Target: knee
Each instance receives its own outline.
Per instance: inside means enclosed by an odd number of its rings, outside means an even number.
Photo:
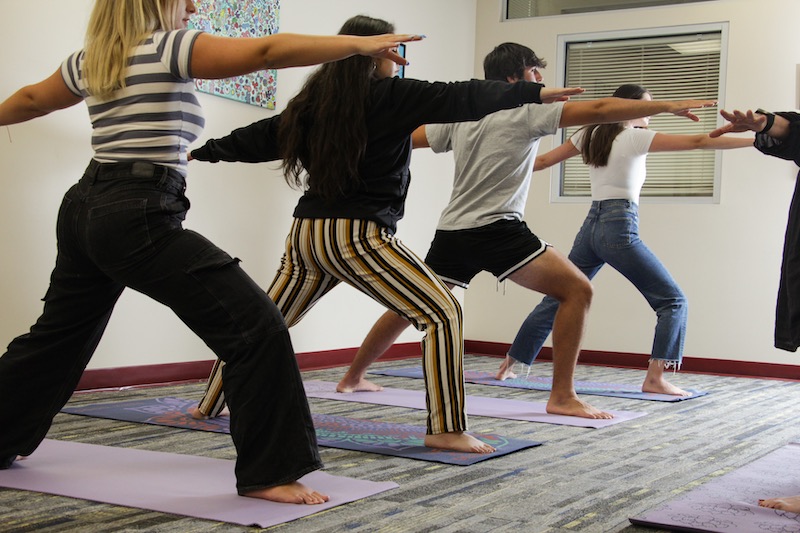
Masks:
[[[575,302],[575,304],[588,309],[591,305],[594,293],[594,289],[590,280],[582,275],[578,277],[573,278],[567,289],[567,298]]]
[[[663,299],[656,310],[658,314],[669,314],[675,316],[686,316],[688,313],[688,300],[682,291],[676,287],[674,293]]]
[[[427,316],[425,321],[429,323],[435,324],[448,329],[460,329],[463,324],[463,313],[461,305],[455,298],[451,298],[445,303],[432,310]]]

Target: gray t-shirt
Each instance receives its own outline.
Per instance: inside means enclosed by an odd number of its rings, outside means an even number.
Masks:
[[[455,160],[455,172],[453,190],[449,203],[442,213],[437,230],[455,230],[481,227],[503,219],[522,220],[539,141],[542,136],[554,134],[558,129],[564,102],[550,104],[528,104],[517,108],[495,112],[478,121],[447,124],[427,125],[426,130],[427,139],[433,151],[439,153],[453,150]]]

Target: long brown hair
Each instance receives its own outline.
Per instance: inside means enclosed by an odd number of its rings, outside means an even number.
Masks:
[[[354,190],[360,182],[359,165],[363,158],[367,142],[366,113],[375,66],[373,57],[353,56],[346,59],[321,65],[309,78],[302,89],[289,103],[281,116],[281,123],[278,135],[282,151],[284,177],[290,185],[301,188],[332,202]],[[376,35],[395,32],[393,25],[383,20],[358,15],[346,21],[338,33],[348,35]]]
[[[581,129],[585,132],[581,153],[585,164],[596,167],[603,167],[607,165],[613,141],[624,129],[623,122],[589,125]],[[634,84],[626,84],[619,87],[614,93],[613,97],[640,100],[649,92],[644,87]]]

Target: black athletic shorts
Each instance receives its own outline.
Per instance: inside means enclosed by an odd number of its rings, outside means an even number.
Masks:
[[[443,281],[466,288],[473,277],[483,270],[490,272],[501,281],[520,268],[544,252],[548,244],[531,232],[524,221],[510,220],[501,220],[488,225],[470,229],[449,231],[437,230],[425,261]]]

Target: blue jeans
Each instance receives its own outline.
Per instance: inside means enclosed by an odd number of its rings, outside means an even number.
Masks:
[[[646,299],[657,315],[657,320],[651,358],[664,363],[666,368],[679,368],[682,359],[688,311],[686,297],[661,262],[639,238],[638,225],[638,205],[628,200],[615,199],[593,202],[584,223],[577,235],[568,258],[591,280],[606,262],[628,279]],[[531,364],[538,354],[552,329],[559,302],[548,295],[525,319],[509,351],[510,356],[520,362]]]
[[[55,415],[69,399],[97,345],[123,288],[130,287],[171,308],[220,358],[226,361],[225,390],[231,413],[231,435],[237,451],[236,473],[238,493],[290,482],[321,467],[315,432],[286,324],[276,306],[231,256],[197,233],[181,228],[189,203],[184,194],[185,178],[167,168],[147,163],[100,164],[92,161],[81,180],[66,193],[59,213],[57,227],[58,250],[56,264],[44,302],[44,311],[30,332],[13,340],[0,361],[0,466],[8,467],[13,456],[31,454],[45,437]]]

